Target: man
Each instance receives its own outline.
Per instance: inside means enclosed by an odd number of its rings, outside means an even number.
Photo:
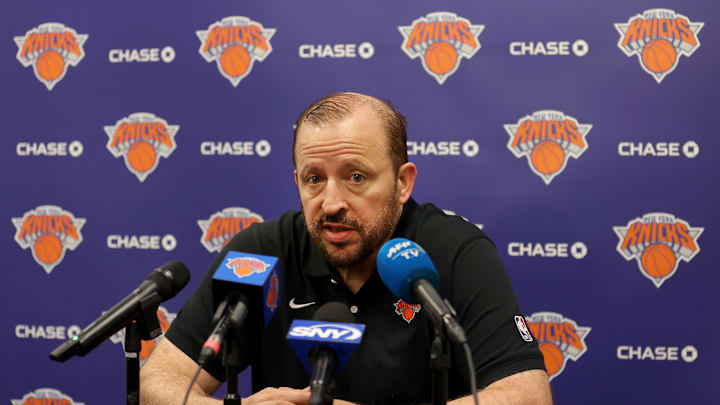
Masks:
[[[521,313],[506,274],[493,245],[482,231],[458,217],[448,216],[430,204],[420,205],[410,198],[417,172],[415,165],[407,161],[405,120],[389,103],[357,93],[337,93],[314,102],[297,120],[293,147],[294,173],[303,213],[289,212],[273,222],[258,223],[236,235],[221,253],[142,370],[141,397],[144,404],[179,403],[197,367],[195,359],[210,330],[213,309],[210,279],[228,249],[279,257],[281,286],[279,306],[268,328],[253,333],[262,335],[260,347],[249,345],[244,349],[253,368],[253,389],[259,391],[242,401],[246,404],[269,402],[306,405],[310,395],[306,387],[310,377],[284,338],[293,318],[311,319],[315,310],[325,302],[340,301],[348,305],[359,323],[367,325],[362,343],[336,378],[336,398],[359,403],[430,403],[431,379],[429,353],[434,332],[422,307],[409,307],[385,288],[376,271],[376,256],[381,245],[392,237],[403,237],[414,240],[426,250],[440,272],[440,294],[451,301],[467,334],[474,360],[481,401],[485,404],[548,404],[552,402],[542,357],[535,341],[522,334],[514,319]],[[469,375],[461,349],[453,349],[449,391],[455,404],[472,403],[468,381]],[[208,396],[221,385],[224,370],[216,363],[204,366],[190,396],[191,404],[218,403]],[[244,331],[243,341],[254,341],[250,331]]]

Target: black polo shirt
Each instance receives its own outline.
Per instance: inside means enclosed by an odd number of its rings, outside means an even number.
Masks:
[[[196,359],[202,344],[210,333],[213,308],[212,276],[228,250],[279,257],[280,282],[278,307],[268,327],[259,334],[255,331],[244,330],[243,344],[247,360],[252,366],[253,392],[268,387],[286,386],[300,388],[308,386],[310,376],[285,338],[293,319],[311,319],[315,311],[325,302],[338,301],[348,304],[357,322],[367,326],[361,343],[336,378],[335,398],[363,403],[426,403],[431,401],[431,382],[430,353],[434,332],[425,310],[409,308],[384,286],[376,271],[356,294],[349,291],[336,270],[331,268],[311,242],[300,212],[288,212],[276,220],[256,224],[236,235],[218,256],[194,293],[182,309],[166,334],[167,338],[190,357]],[[535,341],[525,342],[513,318],[521,312],[506,273],[493,244],[481,229],[456,216],[449,216],[431,204],[418,205],[412,198],[406,204],[393,237],[403,237],[415,241],[426,250],[440,273],[439,293],[449,300],[458,313],[458,319],[466,331],[473,356],[478,386],[482,387],[511,374],[531,369],[544,369],[543,359]],[[449,395],[453,398],[469,393],[468,371],[461,347],[452,350]],[[218,380],[225,380],[224,371],[218,359],[204,368]]]

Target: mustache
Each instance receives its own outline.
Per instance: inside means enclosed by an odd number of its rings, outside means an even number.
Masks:
[[[361,227],[358,221],[353,218],[349,217],[344,213],[336,213],[338,214],[329,215],[325,214],[318,218],[315,222],[315,227],[319,228],[323,226],[327,223],[339,224],[351,227],[357,229]]]

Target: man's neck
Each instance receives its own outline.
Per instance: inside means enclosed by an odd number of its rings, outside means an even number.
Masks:
[[[361,263],[351,267],[345,268],[339,268],[337,269],[343,279],[345,286],[354,294],[356,294],[373,274],[376,268],[376,260],[377,252]]]

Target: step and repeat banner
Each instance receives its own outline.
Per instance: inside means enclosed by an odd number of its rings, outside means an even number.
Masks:
[[[557,404],[694,403],[711,397],[718,374],[716,303],[720,185],[718,114],[720,107],[719,3],[708,1],[655,0],[594,2],[565,0],[496,2],[364,1],[158,1],[147,2],[33,1],[0,3],[0,129],[3,278],[0,284],[2,377],[0,402],[16,404],[88,404],[124,402],[125,363],[121,332],[86,356],[59,363],[49,361],[48,353],[138,286],[152,269],[171,260],[182,260],[191,270],[191,282],[178,296],[162,304],[157,314],[165,331],[225,242],[236,233],[299,207],[291,157],[293,122],[313,100],[336,91],[357,91],[390,100],[408,120],[408,153],[420,172],[413,197],[462,216],[490,234],[508,270],[531,329],[543,352]],[[144,362],[156,342],[145,342],[140,357]],[[241,384],[247,394],[249,374],[242,375]]]

